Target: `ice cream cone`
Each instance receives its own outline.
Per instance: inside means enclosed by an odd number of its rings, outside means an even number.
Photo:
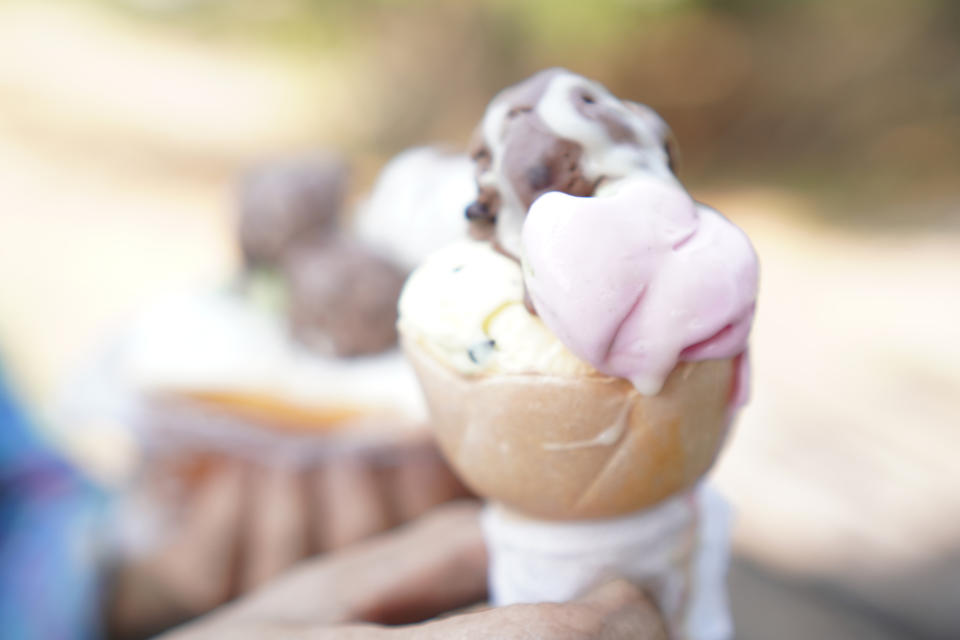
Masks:
[[[562,378],[537,374],[500,374],[485,376],[464,376],[442,363],[411,339],[403,345],[423,387],[441,448],[462,478],[476,493],[503,503],[520,512],[539,518],[570,520],[618,516],[642,510],[693,485],[712,465],[727,433],[729,401],[735,378],[735,365],[732,359],[679,364],[657,396],[641,396],[626,380],[599,375]]]
[[[570,600],[612,574],[626,577],[653,593],[675,639],[715,640],[731,637],[723,583],[727,545],[724,518],[706,507],[697,484],[717,457],[734,414],[746,398],[748,379],[747,342],[757,294],[757,257],[746,236],[719,213],[693,200],[676,177],[668,127],[649,107],[620,100],[596,83],[562,69],[549,69],[499,93],[489,105],[470,146],[477,179],[477,199],[465,209],[474,243],[459,243],[440,250],[412,272],[400,297],[398,326],[404,348],[422,386],[441,448],[464,482],[491,503],[484,522],[491,563],[491,599],[495,604]]]

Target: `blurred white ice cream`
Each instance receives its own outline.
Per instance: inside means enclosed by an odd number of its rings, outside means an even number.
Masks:
[[[402,267],[411,270],[432,252],[450,243],[467,237],[467,223],[464,212],[466,208],[476,197],[477,192],[472,161],[464,154],[451,153],[432,147],[418,147],[401,152],[385,166],[374,185],[369,197],[358,209],[354,218],[354,230],[359,237]]]

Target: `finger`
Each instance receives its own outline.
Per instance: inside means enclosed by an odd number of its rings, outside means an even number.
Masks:
[[[367,464],[359,456],[346,456],[333,459],[320,471],[314,473],[311,502],[314,506],[314,540],[317,549],[326,551],[340,548],[389,528],[393,523],[376,476]]]
[[[250,494],[243,553],[242,590],[246,592],[266,582],[308,555],[306,502],[304,498],[304,490],[297,471],[274,466],[255,465],[251,469],[252,480],[249,487]]]
[[[174,493],[188,499],[179,506],[167,537],[158,549],[150,550],[146,556],[125,561],[115,578],[113,600],[111,604],[111,626],[116,632],[143,635],[145,630],[161,628],[211,609],[229,598],[232,579],[234,550],[240,517],[243,476],[241,466],[218,460],[208,462],[204,476],[188,491]],[[154,487],[163,493],[168,493],[164,487]],[[164,483],[169,485],[171,478],[166,476]]]
[[[179,627],[155,638],[158,640],[219,640],[226,637],[232,640],[262,640],[266,638],[282,638],[286,640],[393,640],[395,636],[389,628],[366,624],[350,624],[326,626],[302,625],[291,626],[287,624],[267,621],[233,621],[215,622],[209,619],[202,619]]]
[[[224,601],[229,595],[239,522],[245,488],[243,470],[239,464],[220,459],[217,463],[211,464],[200,483],[193,487],[188,501],[180,515],[181,520],[175,524],[174,537],[150,562],[158,574],[166,578],[174,592],[181,595],[183,602],[190,604],[198,611],[203,611]]]
[[[626,580],[618,579],[602,585],[579,599],[578,603],[594,608],[603,621],[603,631],[599,637],[605,639],[633,638],[668,639],[664,620],[657,607],[641,589]]]
[[[395,513],[399,521],[404,522],[416,518],[435,506],[458,497],[466,497],[466,491],[433,447],[420,446],[412,450],[391,469],[386,478],[386,489]]]
[[[412,612],[417,620],[475,601],[484,596],[486,585],[486,556],[478,519],[478,506],[460,503],[448,506],[395,531],[303,564],[278,580],[241,601],[225,614],[227,619],[270,620],[293,624],[330,624],[354,620],[385,621],[406,620]]]
[[[388,624],[404,624],[421,621],[452,609],[475,603],[486,596],[487,578],[487,556],[478,521],[478,504],[471,502],[463,502],[440,507],[398,532],[390,545],[385,545],[370,553],[365,560],[372,567],[382,562],[391,568],[389,572],[371,571],[365,574],[370,578],[366,585],[357,584],[358,598],[351,619]]]
[[[575,601],[595,606],[601,610],[613,610],[639,603],[650,603],[649,599],[643,591],[635,585],[624,579],[618,578],[605,582],[595,587]]]
[[[575,602],[513,605],[470,614],[462,615],[396,630],[395,640],[407,639],[428,640],[454,637],[471,638],[495,637],[505,640],[517,640],[531,638],[562,638],[568,640],[667,640],[668,636],[660,614],[640,590],[624,581],[617,581],[603,586]]]

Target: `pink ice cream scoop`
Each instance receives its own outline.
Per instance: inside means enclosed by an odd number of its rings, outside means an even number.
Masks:
[[[532,204],[523,226],[522,239],[525,281],[534,307],[544,322],[573,353],[604,374],[629,379],[642,394],[657,394],[670,371],[681,361],[733,358],[745,352],[757,295],[758,267],[756,255],[745,233],[717,212],[694,202],[679,184],[654,177],[641,176],[624,180],[612,194],[581,198],[558,192],[545,193]],[[741,358],[741,369],[735,406],[745,400],[745,358]]]

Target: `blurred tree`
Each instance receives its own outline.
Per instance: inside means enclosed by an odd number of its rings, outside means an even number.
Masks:
[[[496,91],[545,66],[564,66],[598,79],[622,96],[651,104],[672,124],[681,143],[685,179],[693,183],[750,181],[784,184],[840,198],[846,212],[868,211],[874,224],[878,202],[953,199],[955,167],[960,166],[960,4],[951,0],[794,0],[622,0],[592,3],[491,0],[449,3],[438,0],[358,0],[351,2],[280,0],[273,2],[197,0],[104,0],[141,18],[201,38],[252,44],[279,52],[301,66],[323,58],[342,70],[336,92],[355,122],[343,124],[334,143],[381,159],[409,145],[438,140],[463,145],[487,101]]]

